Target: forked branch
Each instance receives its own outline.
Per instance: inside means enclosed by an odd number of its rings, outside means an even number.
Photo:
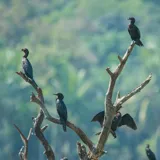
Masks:
[[[89,148],[91,151],[93,148],[93,144],[92,142],[87,136],[80,128],[76,126],[72,123],[68,121],[67,120],[67,124],[66,125],[76,133],[81,139]],[[40,103],[42,102],[32,93],[31,98],[30,96],[31,102],[34,102],[38,104],[43,111],[46,119],[53,123],[60,124],[62,124],[59,122],[61,121],[51,116],[46,108],[44,103]]]
[[[132,97],[143,89],[150,81],[152,77],[152,75],[149,75],[143,83],[142,81],[142,84],[138,87],[136,88],[132,91],[126,95],[120,98],[120,97],[117,99],[114,106],[116,107],[116,111],[117,111],[122,107],[120,106]]]
[[[35,88],[34,83],[31,82],[33,81],[28,80],[26,76],[21,72],[15,72],[19,75],[27,82],[31,84],[35,89],[38,94],[38,96],[36,96],[33,92],[30,98],[30,101],[35,103],[39,105],[44,114],[46,119],[53,123],[60,124],[61,124],[59,120],[51,116],[48,111],[46,107],[45,106],[44,102],[43,93],[41,89],[42,88]],[[72,123],[68,121],[67,122],[67,126],[75,132],[80,138],[88,147],[90,150],[91,152],[93,148],[93,144],[92,142],[84,132],[83,130],[76,126]]]
[[[43,134],[43,131],[41,129],[41,125],[44,119],[44,114],[42,110],[41,109],[38,115],[35,119],[34,122],[34,126],[35,134],[40,141],[42,145],[43,145],[45,149],[44,154],[46,154],[47,159],[50,160],[55,160],[54,152],[53,151],[51,147],[46,139]],[[44,100],[43,95],[41,88],[37,87],[33,81],[27,77],[26,77],[24,73],[20,72],[15,72],[20,76],[27,82],[33,86],[33,87],[36,91],[38,95],[37,98],[34,94],[31,95],[34,95],[33,98],[33,99],[38,101],[36,103],[44,104]]]
[[[108,88],[105,99],[105,115],[103,125],[100,136],[98,140],[98,142],[96,146],[96,151],[95,155],[96,157],[100,157],[101,156],[103,152],[104,146],[108,138],[110,131],[110,129],[114,115],[115,115],[116,111],[120,109],[122,104],[132,97],[133,96],[140,91],[149,83],[151,79],[151,75],[138,87],[128,94],[127,95],[120,98],[120,93],[117,94],[116,102],[114,103],[117,105],[113,105],[113,103],[112,98],[115,85],[118,77],[122,71],[135,45],[135,44],[133,41],[132,44],[131,44],[122,58],[119,55],[118,58],[120,63],[119,64],[113,73],[108,67],[106,70],[110,76],[110,79]]]
[[[28,142],[30,138],[32,131],[32,127],[30,130],[28,134],[28,135],[27,139],[22,132],[18,127],[18,125],[17,127],[14,123],[14,126],[17,130],[19,133],[21,138],[24,145],[24,146],[21,147],[19,154],[19,156],[21,160],[27,160],[28,158]]]

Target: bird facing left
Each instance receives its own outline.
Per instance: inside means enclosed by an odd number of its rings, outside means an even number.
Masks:
[[[63,100],[64,99],[64,95],[61,93],[57,93],[53,95],[56,95],[56,106],[57,112],[60,118],[60,121],[63,127],[64,132],[68,131],[67,130],[66,128],[67,116],[67,109],[65,104]]]

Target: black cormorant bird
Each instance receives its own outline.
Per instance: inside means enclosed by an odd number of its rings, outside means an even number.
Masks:
[[[22,50],[24,53],[24,55],[22,59],[22,67],[24,74],[34,82],[36,86],[37,86],[37,85],[33,78],[33,69],[31,64],[27,57],[28,57],[29,53],[29,50],[26,48],[22,49]]]
[[[143,46],[143,44],[140,40],[140,36],[141,37],[139,28],[134,24],[135,22],[135,18],[134,17],[131,17],[127,19],[131,21],[130,22],[128,26],[128,31],[130,35],[132,40],[136,42],[135,43],[139,46]]]
[[[53,94],[57,96],[56,99],[56,106],[58,114],[60,118],[60,121],[63,127],[64,132],[66,132],[66,128],[67,116],[67,109],[65,103],[64,104],[63,99],[64,97],[62,93],[55,93],[57,94]]]
[[[148,144],[147,143],[146,147],[145,151],[146,149],[146,154],[149,160],[156,160],[155,154],[154,154],[150,148],[150,145]]]
[[[116,128],[123,126],[121,125],[126,125],[134,130],[138,129],[137,128],[136,124],[133,119],[128,113],[122,116],[121,117],[121,113],[119,112],[117,112],[112,121],[111,130],[111,132],[114,138],[116,138],[116,133],[114,132],[118,129]],[[98,121],[100,123],[101,127],[103,127],[104,115],[104,111],[102,111],[95,115],[91,121]],[[100,134],[100,133],[101,132],[97,133]]]

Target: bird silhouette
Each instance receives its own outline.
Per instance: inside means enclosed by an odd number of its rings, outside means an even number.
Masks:
[[[156,159],[155,155],[150,148],[150,146],[151,145],[147,144],[145,150],[146,150],[146,154],[149,160],[156,160]]]
[[[38,86],[33,78],[33,69],[31,64],[27,57],[28,57],[29,53],[29,50],[26,48],[22,49],[22,50],[24,53],[24,55],[22,59],[22,68],[24,73],[28,78],[32,80],[33,83],[37,86]]]
[[[122,116],[120,112],[117,112],[114,117],[112,121],[111,128],[111,130],[110,131],[114,138],[116,138],[117,137],[115,132],[117,129],[117,128],[122,126],[125,125],[129,127],[134,130],[138,129],[137,128],[136,124],[133,119],[128,113]],[[98,121],[100,123],[101,127],[103,127],[104,115],[104,111],[102,111],[100,112],[94,116],[92,120],[90,121]],[[101,133],[100,131],[98,134],[97,132],[97,135]]]
[[[57,93],[53,95],[56,95],[56,104],[57,112],[60,118],[60,121],[63,127],[64,132],[66,132],[66,128],[67,116],[67,109],[65,103],[63,102],[64,96],[62,93]]]
[[[130,22],[128,26],[128,31],[130,35],[132,40],[136,42],[135,43],[139,46],[143,46],[143,44],[140,39],[141,36],[139,28],[135,25],[135,18],[134,17],[131,17],[127,19],[131,21]]]

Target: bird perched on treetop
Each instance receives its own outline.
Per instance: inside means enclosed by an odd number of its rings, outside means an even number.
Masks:
[[[150,145],[148,144],[147,143],[146,147],[145,151],[146,149],[146,154],[149,160],[156,160],[155,154],[154,154],[150,148]]]
[[[134,130],[138,129],[137,128],[137,127],[133,119],[128,113],[122,116],[120,112],[117,112],[112,121],[111,129],[110,131],[115,139],[116,137],[116,133],[114,132],[118,129],[116,128],[123,126],[121,125],[126,125]],[[98,121],[100,123],[101,127],[103,127],[104,115],[104,111],[102,111],[95,115],[91,121]],[[100,134],[99,132],[98,134]]]
[[[67,116],[67,109],[65,103],[63,101],[64,95],[61,93],[55,93],[57,94],[53,94],[57,96],[56,99],[56,106],[58,114],[60,118],[60,121],[63,127],[64,132],[66,132],[66,128]]]
[[[141,37],[139,28],[134,24],[135,22],[135,18],[134,17],[131,17],[127,19],[131,21],[130,22],[128,26],[128,31],[130,35],[132,40],[136,42],[135,43],[139,46],[143,46],[143,44],[140,40],[140,36]]]
[[[37,85],[33,78],[33,70],[32,66],[30,62],[27,58],[29,54],[29,50],[26,48],[22,49],[22,50],[24,53],[24,55],[22,59],[22,67],[24,74],[34,82],[36,86],[37,86]]]

